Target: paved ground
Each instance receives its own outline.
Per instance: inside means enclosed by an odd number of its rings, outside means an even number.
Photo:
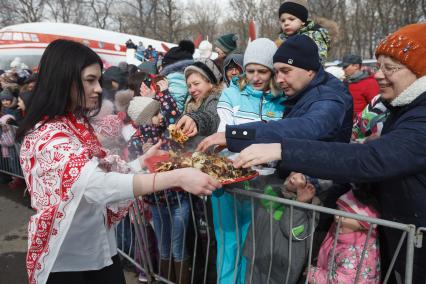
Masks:
[[[23,198],[23,188],[12,190],[5,185],[0,185],[0,284],[23,284],[27,283],[27,276],[25,268],[25,259],[27,244],[27,224],[29,216],[33,214],[33,210],[28,208],[29,201],[29,197]],[[134,284],[139,283],[134,272],[125,272],[127,284]]]

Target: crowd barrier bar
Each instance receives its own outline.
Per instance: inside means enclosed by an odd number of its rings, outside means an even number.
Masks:
[[[254,213],[254,201],[259,199],[277,202],[288,207],[290,216],[290,228],[293,224],[293,211],[295,208],[308,210],[312,215],[309,236],[309,243],[308,264],[312,263],[312,251],[314,239],[315,225],[315,221],[319,214],[327,214],[335,216],[340,216],[366,222],[370,224],[396,229],[402,232],[398,245],[393,256],[388,270],[382,283],[387,283],[403,245],[406,241],[406,253],[405,274],[404,283],[408,284],[412,282],[414,248],[422,245],[418,240],[420,233],[426,231],[426,228],[420,228],[416,231],[415,225],[409,225],[381,219],[368,217],[320,206],[304,203],[263,194],[253,191],[234,188],[226,188],[226,191],[236,197],[244,197],[250,200],[252,209],[251,217],[253,223],[255,218]],[[154,271],[149,259],[149,253],[145,246],[141,246],[145,261],[147,262],[145,266],[139,264],[139,269],[148,269],[146,274],[151,276],[149,281],[158,280],[168,283],[179,283],[179,279],[175,282],[170,281],[160,274],[159,269]],[[207,250],[203,252],[204,268],[202,283],[207,283],[207,270],[209,259],[210,232],[212,229],[212,220],[206,220],[207,224]],[[373,226],[370,226],[361,256],[361,260],[357,270],[356,278],[354,283],[358,283],[361,276],[361,267],[362,263],[365,258],[366,247],[372,235]],[[146,222],[144,213],[140,211],[139,207],[135,207],[134,214],[135,224],[140,224]],[[194,249],[192,263],[191,279],[190,283],[199,283],[194,281],[195,268],[197,256],[200,252],[196,249]],[[272,229],[273,219],[271,213],[269,222],[270,228],[269,247],[271,252],[274,250],[272,238]],[[136,234],[136,238],[144,241],[137,241],[147,243],[146,230],[141,229],[140,234]],[[196,227],[195,215],[193,201],[190,197],[190,215],[193,220],[194,227]],[[238,247],[236,256],[237,260],[241,255],[242,248],[239,244],[238,239],[239,233],[237,224],[236,232]],[[194,246],[196,248],[200,238],[197,228],[194,228],[195,239]],[[292,241],[290,237],[288,249],[290,263],[289,267],[291,266],[292,246]],[[206,198],[202,198],[203,212],[207,216]],[[216,248],[219,255],[219,265],[223,261],[222,257],[222,249]],[[336,232],[336,240],[339,233],[341,220],[339,219],[337,223]],[[269,263],[269,267],[268,284],[270,278],[272,266],[272,256]],[[253,271],[254,257],[249,261],[251,262],[250,275],[253,276]],[[234,206],[234,215],[235,223],[238,224],[237,212]],[[287,274],[285,283],[288,283],[290,268],[287,268]],[[236,279],[237,267],[235,265],[234,270],[234,283]],[[256,251],[255,242],[253,242],[253,253],[255,256]],[[255,240],[254,230],[248,232]],[[336,242],[333,245],[332,255],[334,255],[336,246]],[[184,242],[186,237],[187,229],[184,229]],[[307,265],[308,275],[312,265]],[[272,212],[272,203],[269,203],[270,209]],[[170,265],[167,275],[170,276]],[[171,240],[170,246],[171,250],[173,244]],[[218,266],[219,274],[221,265]],[[179,207],[181,207],[181,202],[179,201]],[[223,231],[221,230],[222,237],[223,239]],[[329,282],[331,275],[328,275]],[[220,222],[218,226],[223,226]],[[171,253],[169,260],[171,262]],[[234,197],[234,205],[236,201]],[[170,213],[170,206],[168,210]],[[180,273],[182,273],[182,266]]]

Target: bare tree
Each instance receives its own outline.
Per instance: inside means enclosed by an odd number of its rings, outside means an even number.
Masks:
[[[159,14],[158,16],[162,17],[162,25],[160,26],[158,31],[163,34],[165,39],[170,42],[177,41],[181,39],[179,33],[185,28],[183,25],[183,12],[178,7],[176,0],[161,0],[159,6]]]
[[[2,14],[8,13],[10,17],[14,18],[16,22],[40,22],[43,18],[43,12],[45,4],[45,0],[12,0],[14,1],[4,0],[2,4]]]
[[[14,16],[14,6],[10,0],[0,0],[0,6],[2,7],[2,11],[0,14],[0,26],[6,26],[18,23],[18,22]]]
[[[280,4],[283,1],[277,0],[266,0],[260,2],[258,8],[255,19],[257,28],[258,37],[267,37],[273,39],[277,38],[278,35],[281,31],[278,12]],[[273,9],[270,7],[274,7]]]
[[[94,21],[97,28],[106,29],[108,25],[108,21],[110,20],[111,16],[111,9],[114,2],[113,0],[87,0],[85,3],[91,10],[93,14]]]
[[[248,27],[250,20],[254,19],[256,15],[259,10],[258,5],[256,0],[235,0],[230,2],[231,17],[232,19],[231,23],[234,22],[233,27],[229,27],[230,30],[236,29],[240,37],[240,41],[241,47],[244,47],[248,41]]]
[[[212,40],[220,34],[231,32],[239,33],[240,40],[240,51],[243,51],[248,40],[248,28],[250,20],[255,20],[257,28],[257,36],[275,39],[281,30],[278,15],[278,10],[282,0],[235,0],[229,1],[229,10],[221,10],[215,1],[207,0],[200,4],[199,0],[191,0],[185,12],[178,2],[183,0],[125,0],[121,2],[110,0],[0,0],[0,25],[4,26],[14,24],[44,20],[91,25],[104,29],[108,28],[131,34],[135,34],[166,41],[176,42],[184,38],[193,38],[200,32],[204,35],[208,35]],[[351,52],[358,53],[364,57],[373,57],[375,48],[380,40],[400,27],[408,24],[426,20],[426,0],[319,0],[309,2],[309,14],[311,19],[328,29],[332,39],[329,54],[329,60],[340,59],[345,54]]]
[[[57,22],[71,23],[82,24],[87,24],[87,12],[85,8],[84,0],[45,0],[47,6],[52,18]]]
[[[208,36],[212,40],[217,36],[218,32],[218,19],[221,15],[221,10],[216,2],[209,4],[209,9],[206,9],[205,3],[192,1],[188,3],[188,9],[185,10],[188,11],[187,17],[188,19],[188,27],[187,25],[188,34],[184,37],[190,36],[195,37],[199,32],[204,36]]]
[[[146,35],[151,23],[152,13],[154,9],[157,5],[157,0],[131,0],[124,2],[126,6],[125,10],[126,9],[130,9],[131,13],[127,16],[130,18],[127,19],[132,31],[137,34]]]

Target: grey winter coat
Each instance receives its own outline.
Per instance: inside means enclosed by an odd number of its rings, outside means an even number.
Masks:
[[[195,122],[197,126],[198,132],[198,136],[207,136],[217,132],[217,130],[220,120],[217,111],[217,106],[220,95],[220,93],[215,94],[210,94],[204,101],[200,106],[197,111],[193,112],[186,113],[186,115],[192,118]]]
[[[280,219],[272,218],[269,212],[269,206],[265,206],[259,205],[256,209],[254,223],[250,224],[245,244],[243,254],[247,259],[247,268],[246,272],[245,283],[264,283],[268,283],[269,266],[272,265],[269,283],[274,284],[286,283],[287,272],[289,273],[288,284],[296,283],[301,275],[304,267],[307,262],[309,247],[312,217],[312,212],[295,208],[293,208],[293,215],[291,235],[291,255],[289,255],[290,215],[290,207],[284,205],[283,213]],[[253,250],[253,226],[255,229],[255,250]],[[314,197],[313,204],[320,204],[319,199]],[[271,218],[272,220],[272,251],[271,253]],[[253,256],[255,261],[252,272],[251,265]],[[318,222],[318,218],[315,218],[315,227]],[[252,281],[250,282],[250,277],[252,277]]]

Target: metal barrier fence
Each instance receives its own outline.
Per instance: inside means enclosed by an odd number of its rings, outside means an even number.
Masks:
[[[0,172],[14,176],[23,178],[22,170],[21,170],[19,158],[20,144],[15,142],[15,135],[17,127],[12,125],[6,124],[0,124],[0,145],[1,149],[0,154]]]
[[[340,216],[370,223],[358,266],[353,268],[356,272],[354,283],[363,283],[362,274],[363,261],[368,257],[366,248],[373,237],[375,226],[394,229],[402,232],[388,268],[380,282],[385,284],[389,281],[397,259],[402,257],[402,251],[405,246],[405,267],[403,283],[412,283],[414,249],[422,247],[422,236],[426,229],[404,224],[359,215],[320,206],[263,194],[264,182],[253,181],[250,190],[243,190],[246,186],[242,184],[227,186],[221,194],[227,194],[232,198],[225,202],[217,197],[202,198],[183,193],[172,192],[167,195],[160,193],[150,198],[136,198],[128,216],[119,223],[116,230],[118,252],[138,271],[144,271],[149,284],[159,280],[168,283],[252,283],[253,276],[258,276],[255,271],[256,255],[260,253],[256,239],[261,237],[267,245],[269,252],[263,262],[267,264],[266,283],[272,283],[275,247],[274,232],[280,229],[273,212],[277,207],[282,206],[281,214],[288,214],[288,231],[292,233],[288,239],[287,252],[288,266],[283,268],[285,283],[295,283],[290,280],[292,264],[296,262],[297,257],[296,246],[300,239],[294,238],[295,211],[303,211],[309,218],[309,231],[303,239],[307,244],[307,255],[302,258],[306,268],[305,272],[309,275],[315,254],[314,242],[318,237],[316,227],[319,216]],[[15,126],[1,125],[1,135],[0,172],[14,176],[23,177],[19,162],[19,144],[14,142]],[[332,268],[336,265],[335,260],[336,248],[341,226],[341,217],[335,224],[334,239],[326,283],[332,282]],[[234,234],[235,245],[231,254],[234,259],[228,264],[225,256],[230,252],[225,239]],[[255,224],[261,207],[269,215],[266,224]],[[231,271],[231,282],[221,281],[224,269]],[[240,203],[244,203],[250,214],[240,215]],[[256,228],[262,225],[266,231],[256,235]],[[251,251],[251,259],[242,260],[247,250]],[[296,283],[308,283],[308,279],[303,277]],[[231,231],[228,226],[228,220],[233,224]],[[240,227],[244,222],[245,228]]]
[[[310,215],[309,233],[306,239],[309,246],[305,262],[308,275],[314,258],[313,245],[316,235],[315,221],[320,215],[340,216],[370,223],[358,266],[353,268],[356,272],[354,283],[365,283],[361,278],[363,262],[368,256],[367,247],[373,235],[373,231],[376,226],[390,228],[400,231],[401,235],[398,245],[393,255],[389,267],[380,283],[387,283],[394,268],[395,262],[402,254],[402,248],[406,247],[405,258],[405,267],[403,283],[412,283],[414,248],[421,246],[421,240],[416,239],[422,229],[416,234],[415,226],[398,223],[380,219],[367,217],[342,211],[267,195],[261,194],[256,190],[245,190],[229,187],[224,190],[234,198],[233,216],[225,216],[234,220],[237,225],[235,232],[237,246],[235,254],[236,258],[232,269],[234,273],[232,282],[222,281],[215,275],[213,279],[207,276],[210,272],[217,256],[218,264],[213,266],[219,276],[222,265],[224,247],[218,247],[216,256],[211,245],[216,243],[212,232],[214,227],[209,215],[210,198],[187,197],[190,203],[190,213],[192,221],[183,232],[183,243],[187,244],[188,231],[193,227],[193,240],[194,248],[189,251],[193,252],[188,257],[192,265],[189,270],[190,277],[186,276],[181,266],[176,266],[181,269],[173,276],[172,268],[173,253],[169,252],[169,266],[159,265],[157,269],[151,264],[150,254],[143,245],[141,253],[145,255],[144,260],[148,262],[144,267],[146,274],[150,275],[149,281],[160,280],[166,283],[241,283],[241,279],[245,278],[244,283],[252,283],[253,272],[253,265],[255,261],[256,249],[256,241],[252,242],[253,257],[247,260],[247,270],[246,274],[251,276],[238,275],[240,263],[238,260],[242,255],[248,244],[239,239],[238,216],[236,203],[242,201],[249,202],[251,209],[250,223],[252,224],[247,235],[251,235],[252,240],[256,239],[255,230],[256,210],[259,206],[258,201],[269,201],[269,212],[273,212],[274,203],[285,206],[284,214],[289,214],[289,231],[293,226],[293,215],[295,210],[302,210]],[[277,230],[272,213],[269,219],[268,241],[270,252],[270,259],[264,260],[268,265],[269,269],[265,283],[270,283],[273,264],[273,254],[276,249],[272,231]],[[293,257],[297,257],[292,251],[297,240],[288,238],[288,264],[283,283],[297,283],[289,280]],[[335,237],[331,258],[333,262],[329,264],[329,271],[326,283],[330,283],[333,277],[331,268],[336,265],[335,260],[335,252],[341,224],[341,218],[339,218],[335,227]],[[138,206],[133,213],[138,224],[147,223],[146,213],[140,211]],[[194,209],[194,201],[202,205],[201,212],[207,218],[203,220],[197,220],[198,213]],[[220,222],[215,224],[219,232],[217,242],[223,244],[223,235],[224,229]],[[136,237],[146,244],[148,240],[145,230],[140,229],[140,233]],[[204,251],[196,248],[201,241],[205,241]],[[166,204],[166,209],[170,214],[169,219],[173,211],[170,204]],[[204,231],[206,240],[202,240],[200,233]],[[167,273],[160,270],[165,267],[169,267]],[[165,226],[164,220],[160,220],[160,227]],[[174,247],[172,239],[168,247]],[[157,238],[156,242],[160,244],[163,242]],[[182,209],[180,200],[177,207]],[[205,223],[200,230],[201,221]],[[158,202],[154,206],[162,206]],[[308,283],[307,277],[303,282]],[[160,239],[166,237],[161,234]]]

